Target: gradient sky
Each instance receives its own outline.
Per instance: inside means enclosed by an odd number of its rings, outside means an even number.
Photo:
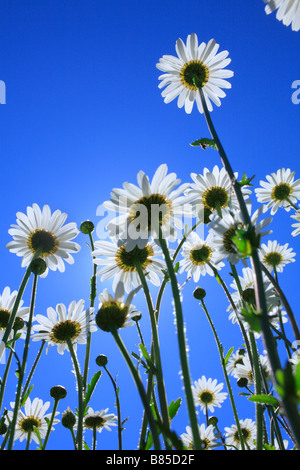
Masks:
[[[220,50],[228,49],[232,62],[229,67],[233,72],[232,85],[220,108],[214,107],[212,118],[233,167],[239,174],[256,175],[255,186],[270,173],[284,166],[300,174],[299,151],[300,106],[292,103],[292,82],[300,79],[299,34],[277,21],[275,15],[265,15],[263,1],[217,0],[129,0],[125,1],[83,0],[62,1],[56,0],[1,0],[0,31],[1,56],[0,78],[6,85],[6,104],[0,106],[1,208],[0,256],[1,261],[0,292],[7,284],[13,290],[18,288],[24,273],[20,266],[20,259],[6,249],[9,226],[15,222],[17,213],[33,203],[49,204],[52,211],[59,209],[69,215],[67,221],[79,223],[88,218],[98,225],[97,208],[109,198],[112,187],[120,187],[124,181],[136,182],[136,175],[141,168],[151,177],[160,163],[167,163],[169,170],[176,172],[183,182],[190,181],[190,172],[201,173],[205,165],[210,169],[221,162],[216,151],[191,148],[190,141],[209,136],[204,118],[195,109],[189,116],[173,102],[165,105],[157,85],[160,73],[155,66],[162,54],[175,54],[175,42],[179,36],[185,41],[188,34],[195,32],[201,42],[214,38],[220,45]],[[36,313],[45,313],[47,307],[84,298],[88,302],[92,266],[86,237],[80,234],[76,240],[83,246],[73,266],[66,265],[66,273],[52,272],[38,283]],[[214,340],[206,319],[191,294],[195,286],[189,283],[184,293],[185,317],[190,355],[192,381],[204,375],[224,381]],[[123,418],[129,417],[124,434],[124,449],[135,449],[138,442],[142,408],[131,378],[111,336],[98,331],[92,346],[92,359],[99,354],[108,355],[110,372],[118,377]],[[49,400],[49,388],[60,383],[70,392],[58,411],[77,405],[69,355],[59,356],[54,348],[50,348],[48,355],[44,355],[38,367],[31,396]],[[160,321],[161,346],[169,402],[183,395],[171,297],[167,290]],[[207,290],[207,304],[226,351],[232,346],[241,347],[240,333],[228,322],[227,301],[215,281],[207,276],[200,282]],[[291,237],[291,215],[282,211],[274,218],[272,239],[287,243],[298,253],[299,239]],[[298,316],[299,266],[297,262],[287,267],[280,282]],[[115,413],[113,389],[104,373],[90,405],[96,410],[106,408]],[[72,448],[71,437],[63,427],[57,426],[49,441],[48,449]],[[98,448],[115,449],[117,445],[117,433],[115,429],[110,433],[103,431]],[[218,414],[221,429],[234,423],[228,399]],[[138,337],[135,329],[128,329],[121,334],[129,350],[137,350]],[[183,405],[174,425],[178,434],[184,432],[189,420]],[[240,419],[254,418],[254,409],[238,397]],[[149,339],[149,323],[145,312],[142,328]],[[139,293],[136,306],[145,311],[144,297]],[[12,377],[10,392],[14,397],[14,382]],[[112,285],[107,280],[98,290]],[[29,288],[24,298],[27,303],[31,293]],[[31,362],[37,350],[33,347],[30,357]],[[92,360],[91,373],[97,370]],[[200,412],[199,422],[205,422]]]

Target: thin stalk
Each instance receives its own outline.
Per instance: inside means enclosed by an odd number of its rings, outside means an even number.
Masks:
[[[257,310],[261,313],[261,329],[273,376],[273,380],[276,384],[277,379],[276,376],[278,371],[282,369],[278,353],[269,324],[266,300],[263,283],[262,273],[260,260],[258,254],[257,248],[252,245],[252,250],[251,257],[253,269],[255,273],[255,293]],[[206,103],[202,88],[199,91],[202,104],[207,124],[213,139],[217,147],[220,157],[229,177],[238,201],[243,220],[248,229],[253,232],[254,228],[239,184],[236,180],[232,168],[212,122]],[[299,449],[300,447],[300,421],[297,406],[287,399],[283,398],[282,403],[294,433]]]
[[[134,381],[138,391],[144,407],[146,413],[152,435],[155,450],[161,450],[161,447],[158,433],[157,428],[151,409],[144,387],[138,372],[135,367],[127,350],[120,336],[119,335],[115,325],[110,325],[110,330],[117,345],[126,362]]]
[[[97,428],[95,425],[93,428],[93,448],[92,446],[93,451],[95,451],[97,446]]]
[[[89,363],[90,358],[91,342],[91,333],[88,328],[85,358],[83,378],[83,389],[84,393],[86,391],[88,375]],[[93,265],[93,275],[91,279],[90,305],[90,307],[94,307],[95,300],[96,294],[96,286],[97,270],[97,266],[94,262]],[[89,235],[91,246],[91,250],[93,253],[94,249],[94,243],[93,238],[91,233],[89,233]],[[89,318],[87,321],[89,322]]]
[[[51,431],[53,423],[57,409],[59,401],[60,400],[56,398],[54,402],[54,404],[50,420],[48,426],[47,432],[43,443],[42,450],[45,450]]]
[[[259,396],[262,392],[262,387],[261,374],[259,362],[259,358],[257,350],[256,343],[253,332],[250,330],[249,335],[252,349],[252,353],[254,369],[254,374],[255,394]],[[256,450],[262,450],[263,446],[263,406],[259,403],[255,403],[256,415]]]
[[[106,366],[104,366],[104,369],[108,375],[112,383],[114,390],[116,398],[116,402],[118,421],[118,437],[119,451],[123,450],[122,449],[122,431],[121,412],[119,396],[119,393],[117,388],[116,383]]]
[[[224,357],[223,352],[223,348],[218,337],[215,327],[210,316],[203,299],[201,301],[202,307],[205,313],[213,333],[217,346],[225,379],[229,395],[234,416],[239,436],[242,450],[245,450],[245,446],[243,433],[240,424],[234,398],[227,371]]]
[[[261,266],[263,272],[267,277],[272,284],[280,298],[289,318],[294,335],[296,340],[300,341],[300,334],[298,326],[295,317],[287,299],[284,293],[274,278],[268,270],[262,263]]]
[[[14,408],[8,444],[8,450],[12,450],[14,441],[14,436],[18,413],[21,401],[21,395],[22,391],[23,383],[27,362],[31,332],[35,302],[37,283],[38,275],[34,274],[32,289],[31,300],[30,304],[29,319],[27,325],[27,329],[24,348],[22,362],[21,366],[19,369],[18,383]]]
[[[13,327],[19,306],[25,289],[30,276],[32,272],[31,269],[31,263],[27,268],[19,288],[13,308],[6,328],[0,344],[0,347],[2,342],[3,342],[5,346]],[[38,258],[38,257],[40,253],[38,250],[34,255],[32,261]],[[0,354],[1,359],[1,355],[2,351]]]
[[[187,353],[184,326],[183,315],[179,289],[175,272],[174,273],[174,268],[166,242],[162,235],[161,231],[160,229],[159,240],[166,263],[169,276],[170,277],[175,307],[175,311],[177,328],[179,351],[184,386],[190,423],[193,437],[193,442],[196,450],[201,450],[201,440],[199,432],[199,428],[195,409],[195,405],[191,387],[191,383]]]
[[[8,359],[6,363],[4,372],[1,383],[0,388],[0,412],[2,407],[5,390],[9,372],[12,360],[13,354],[14,354],[13,350],[15,346],[15,342],[13,342],[11,346],[10,353],[9,351]]]
[[[154,355],[156,371],[158,394],[161,408],[162,418],[164,427],[168,432],[170,429],[170,425],[167,401],[164,382],[163,375],[161,360],[159,339],[157,327],[157,323],[155,315],[152,301],[148,285],[142,268],[138,260],[136,263],[136,268],[141,281],[146,299],[150,317],[152,331],[153,343]]]
[[[252,364],[252,357],[250,345],[246,331],[242,322],[239,317],[237,309],[231,295],[225,282],[217,270],[210,263],[210,265],[214,272],[215,276],[219,281],[229,301],[231,306],[236,314],[236,318],[240,328],[245,344],[249,358],[249,359]],[[235,278],[235,268],[232,264],[231,267]],[[239,281],[237,275],[237,285]]]
[[[75,371],[77,381],[78,393],[78,423],[76,439],[77,443],[77,450],[82,450],[83,446],[83,415],[84,411],[83,390],[83,384],[82,377],[80,371],[78,362],[71,339],[67,337],[67,342],[68,346],[71,356]]]
[[[22,401],[28,389],[32,378],[40,358],[45,345],[45,340],[43,340],[40,348],[37,355],[32,367],[25,384],[22,394],[21,401]]]

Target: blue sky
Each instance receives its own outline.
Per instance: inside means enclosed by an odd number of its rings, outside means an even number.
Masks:
[[[204,117],[195,110],[189,116],[175,102],[165,105],[157,85],[160,72],[154,66],[163,54],[175,54],[174,46],[178,36],[185,40],[188,34],[195,32],[200,40],[207,42],[213,37],[220,45],[220,50],[228,49],[232,62],[229,68],[234,71],[232,86],[219,109],[214,108],[212,118],[235,171],[256,176],[255,185],[268,174],[282,167],[288,167],[300,174],[298,142],[299,138],[300,106],[292,103],[292,82],[300,79],[299,34],[284,26],[272,15],[265,15],[263,1],[217,0],[128,1],[78,0],[61,2],[57,0],[11,0],[1,2],[0,29],[1,52],[0,79],[6,84],[6,104],[0,107],[0,145],[2,170],[0,254],[1,263],[0,290],[7,286],[17,290],[23,275],[19,258],[7,251],[6,244],[10,239],[7,230],[16,219],[16,214],[35,202],[68,213],[68,220],[79,224],[88,218],[98,224],[97,207],[109,198],[112,187],[120,187],[124,181],[136,182],[136,175],[141,168],[151,177],[160,163],[167,163],[170,171],[176,172],[183,182],[190,181],[190,174],[220,163],[217,152],[192,148],[189,143],[208,134]],[[47,307],[81,298],[88,300],[92,267],[86,238],[81,234],[76,240],[83,246],[72,267],[67,265],[64,275],[56,272],[39,281],[36,313],[43,313]],[[191,295],[194,285],[188,284],[185,295],[185,315],[193,381],[204,375],[224,381],[213,338],[206,320]],[[113,375],[118,374],[123,418],[129,416],[124,434],[124,448],[136,448],[141,417],[141,408],[126,367],[110,336],[97,331],[92,349],[93,355],[106,354],[109,358],[109,369]],[[65,385],[69,392],[68,397],[60,406],[60,412],[76,403],[70,358],[67,353],[61,358],[52,347],[39,365],[32,395],[47,400],[49,388],[56,384]],[[167,290],[160,325],[161,343],[169,401],[183,395],[179,371],[177,344],[169,292]],[[233,345],[240,346],[240,336],[227,320],[227,303],[221,291],[216,299],[215,282],[205,276],[202,283],[208,292],[207,301],[226,351]],[[291,238],[291,219],[285,211],[274,218],[272,238],[283,244],[288,241],[297,253],[300,240]],[[298,306],[299,270],[297,262],[287,267],[281,282],[293,307]],[[104,374],[91,406],[95,409],[108,408],[114,412],[114,397],[109,379]],[[49,448],[72,446],[71,437],[58,425],[49,442]],[[117,448],[117,432],[102,432],[98,446],[109,449]],[[221,427],[234,424],[228,399],[220,414]],[[134,349],[138,341],[135,329],[121,334],[129,349]],[[184,406],[176,420],[176,430],[180,435],[188,424],[186,412]],[[248,410],[243,399],[240,404],[241,419],[254,416],[254,410]],[[141,310],[145,307],[143,295],[138,300]],[[148,321],[145,314],[144,327],[147,338]],[[14,387],[12,380],[11,391],[13,397]],[[107,281],[102,287],[111,287]]]

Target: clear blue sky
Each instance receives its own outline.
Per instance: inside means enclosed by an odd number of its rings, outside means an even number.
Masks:
[[[0,77],[6,84],[6,104],[0,106],[1,208],[0,256],[1,261],[0,290],[7,286],[17,289],[23,275],[19,258],[7,251],[6,245],[10,238],[7,231],[16,218],[15,214],[35,202],[68,213],[68,221],[80,222],[89,219],[98,224],[97,207],[109,197],[112,187],[120,187],[124,181],[136,182],[136,174],[141,169],[151,176],[161,163],[167,163],[170,171],[175,171],[183,182],[190,181],[190,174],[221,163],[217,153],[209,150],[205,152],[188,146],[195,139],[208,136],[205,120],[195,109],[190,116],[178,109],[175,102],[165,105],[158,89],[158,71],[155,65],[163,54],[175,54],[175,41],[195,31],[200,41],[208,42],[213,37],[220,45],[220,50],[228,49],[232,60],[229,68],[234,71],[232,86],[219,109],[214,108],[212,117],[235,171],[256,176],[255,183],[278,168],[289,167],[300,177],[299,148],[300,105],[292,104],[292,81],[300,79],[299,35],[277,21],[274,15],[265,15],[263,1],[217,0],[129,0],[125,1],[83,0],[64,1],[54,0],[1,0],[0,41],[1,46]],[[64,274],[50,272],[49,276],[39,281],[36,313],[44,313],[47,307],[85,298],[88,303],[91,262],[84,235],[76,239],[83,246],[72,267],[68,265]],[[204,375],[224,381],[215,344],[206,320],[191,296],[194,285],[188,284],[185,295],[185,315],[193,381]],[[93,344],[92,357],[102,354],[109,356],[109,369],[113,375],[118,374],[123,418],[129,416],[124,435],[124,448],[136,448],[141,419],[141,408],[130,376],[110,336],[97,331]],[[53,347],[40,363],[32,395],[47,400],[50,387],[57,384],[65,385],[69,392],[68,398],[60,404],[60,412],[77,404],[73,390],[75,381],[70,372],[71,364],[69,355],[59,356]],[[169,401],[183,395],[173,316],[167,291],[160,322],[162,354]],[[240,336],[227,319],[227,303],[221,291],[217,298],[214,293],[219,286],[205,276],[202,285],[208,290],[207,301],[225,350],[241,344]],[[298,254],[299,238],[291,239],[291,219],[287,213],[281,211],[273,223],[273,239],[290,244]],[[297,262],[287,267],[282,281],[293,307],[298,308],[299,266]],[[110,382],[104,374],[91,405],[95,409],[108,408],[114,413],[114,397]],[[71,437],[60,425],[49,440],[49,448],[72,447]],[[117,432],[104,432],[99,441],[100,447],[110,449],[117,447]],[[220,428],[234,424],[228,399],[220,414]],[[129,348],[134,349],[138,341],[136,330],[124,331],[121,335]],[[176,421],[176,431],[181,434],[189,423],[184,406]],[[243,409],[244,399],[240,405],[240,418],[254,417],[254,410]],[[144,309],[144,300],[141,294],[138,300],[140,308]],[[147,338],[148,321],[145,317],[144,327]]]

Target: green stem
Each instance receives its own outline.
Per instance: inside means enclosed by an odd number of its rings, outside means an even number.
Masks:
[[[152,330],[153,344],[156,372],[158,392],[161,409],[163,424],[166,431],[170,431],[170,426],[168,408],[163,376],[161,360],[159,339],[157,327],[157,322],[149,289],[141,264],[137,260],[136,264],[136,268],[142,284],[144,291],[145,295],[150,316],[151,326]]]
[[[155,450],[161,450],[161,446],[160,444],[159,437],[156,425],[146,393],[142,382],[138,372],[135,367],[119,334],[114,324],[110,325],[110,330],[116,343],[128,366],[134,381],[136,385],[146,413],[152,435]]]
[[[30,339],[33,317],[37,284],[38,275],[34,274],[32,290],[30,306],[29,319],[27,325],[27,329],[24,348],[22,362],[21,366],[19,369],[19,373],[17,389],[13,415],[8,444],[8,450],[12,450],[14,441],[14,436],[18,413],[21,401],[21,396],[23,384],[23,381],[25,373],[28,355]]]
[[[93,451],[95,451],[97,446],[97,428],[95,425],[93,428]]]
[[[242,450],[245,450],[244,436],[243,435],[239,420],[232,390],[229,379],[223,354],[223,348],[218,337],[217,333],[211,318],[209,314],[203,299],[201,299],[202,306],[212,330],[217,346],[220,357],[222,367],[227,387],[229,394],[233,412],[237,428],[239,435]]]
[[[261,265],[257,249],[255,246],[252,246],[252,251],[251,256],[252,264],[255,275],[255,289],[256,305],[257,311],[261,312],[260,319],[262,333],[273,376],[273,380],[276,385],[277,381],[277,371],[282,370],[281,364],[269,323],[267,306],[262,274]],[[220,157],[229,177],[238,201],[243,220],[250,233],[254,233],[254,228],[239,184],[236,180],[234,173],[213,124],[208,110],[202,88],[199,91],[202,104],[207,124],[218,150]],[[299,448],[300,448],[300,418],[298,412],[297,406],[289,401],[285,397],[282,401],[283,406],[292,428]]]
[[[5,390],[9,372],[12,360],[13,354],[14,354],[13,350],[15,346],[15,342],[14,341],[11,345],[11,347],[8,358],[7,363],[6,363],[4,372],[0,387],[0,412],[2,407]]]
[[[275,280],[271,274],[263,264],[261,264],[262,271],[263,271],[266,276],[272,284],[280,298],[289,318],[294,335],[296,340],[300,341],[300,334],[298,326],[295,317],[287,299],[284,293],[277,282]]]
[[[179,351],[184,386],[190,423],[192,431],[195,450],[201,450],[201,441],[195,408],[195,405],[191,387],[191,382],[187,354],[182,307],[177,280],[174,270],[173,263],[165,240],[160,232],[159,241],[163,252],[167,267],[168,272],[171,282],[172,289],[175,307],[175,311],[178,337]]]
[[[43,443],[42,450],[45,450],[51,431],[53,423],[57,409],[59,401],[59,399],[55,399],[53,408],[50,420],[48,426],[47,432]]]
[[[82,377],[80,371],[78,362],[71,339],[67,337],[67,342],[68,346],[71,356],[75,371],[77,381],[78,393],[78,423],[76,439],[77,443],[77,450],[82,450],[83,446],[83,416],[84,412],[83,389],[83,384]]]
[[[224,291],[229,302],[235,313],[237,322],[238,322],[245,344],[249,358],[252,364],[252,357],[251,350],[248,338],[243,324],[239,317],[237,309],[235,304],[230,293],[226,284],[222,278],[217,270],[211,265],[210,265],[214,272],[216,278],[217,278],[221,285]],[[233,275],[237,282],[237,285],[239,285],[239,281],[235,266],[231,265],[231,267]]]
[[[87,338],[86,351],[85,358],[83,378],[83,389],[84,393],[86,391],[88,375],[89,363],[90,358],[91,342],[91,333],[88,329]],[[94,262],[93,265],[93,275],[91,279],[90,305],[90,307],[94,307],[95,300],[96,294],[96,286],[97,270],[97,266]],[[91,233],[89,233],[89,236],[91,244],[91,250],[93,253],[94,249],[94,243],[93,238]],[[89,323],[89,319],[87,319],[88,324]]]
[[[23,399],[28,389],[34,373],[40,358],[46,342],[43,340],[40,348],[37,355],[32,367],[25,384],[22,394],[21,401],[23,401]]]
[[[31,270],[31,263],[27,268],[19,288],[14,305],[12,311],[10,315],[9,321],[6,328],[1,342],[6,343],[12,330],[15,320],[20,303],[26,286],[32,271]],[[33,261],[39,257],[40,252],[38,250],[34,255],[32,260],[31,262]]]
[[[118,435],[119,451],[123,450],[122,449],[122,431],[121,412],[120,406],[119,393],[116,384],[116,383],[106,366],[104,366],[104,368],[110,379],[112,383],[114,390],[116,398],[116,402],[118,421]]]
[[[252,350],[254,379],[255,389],[255,394],[259,396],[262,392],[261,371],[260,372],[259,358],[257,350],[256,342],[252,331],[250,331],[249,334]],[[262,450],[263,446],[263,406],[259,403],[255,403],[256,415],[256,426],[257,430],[256,435],[256,450]]]

